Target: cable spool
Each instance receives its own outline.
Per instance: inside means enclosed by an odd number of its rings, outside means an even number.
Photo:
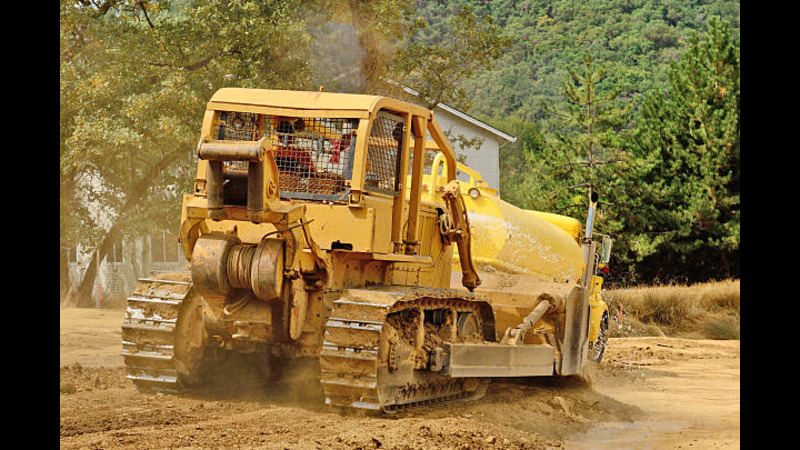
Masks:
[[[226,296],[235,289],[244,289],[252,291],[259,299],[268,301],[280,298],[283,282],[284,260],[284,241],[280,239],[263,239],[257,244],[244,244],[235,236],[212,233],[197,239],[192,258],[192,279],[199,292],[205,296]]]
[[[211,233],[202,236],[197,240],[192,253],[191,263],[191,273],[193,284],[200,294],[207,298],[212,297],[226,296],[232,289],[228,276],[227,264],[229,255],[233,248],[242,242],[235,236],[218,233]]]
[[[257,297],[263,300],[272,300],[280,297],[281,292],[283,285],[284,261],[284,241],[281,239],[262,239],[255,249],[250,267],[250,275],[251,281],[250,286]]]
[[[226,270],[229,282],[234,288],[251,289],[251,269],[253,256],[256,250],[256,245],[241,244],[232,247],[227,260],[226,266]]]

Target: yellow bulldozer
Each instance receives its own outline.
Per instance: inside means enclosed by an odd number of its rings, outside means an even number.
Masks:
[[[379,96],[316,92],[228,88],[217,91],[207,105],[197,150],[198,164],[193,193],[184,195],[181,210],[180,241],[190,270],[140,279],[128,302],[122,329],[122,352],[130,379],[143,390],[178,392],[205,383],[205,369],[227,354],[255,355],[273,361],[311,361],[328,406],[386,412],[421,404],[482,397],[492,377],[586,376],[587,363],[602,357],[607,327],[608,310],[599,295],[602,279],[595,274],[608,260],[611,239],[591,233],[595,198],[591,198],[586,228],[568,217],[522,210],[506,202],[480,180],[480,174],[456,162],[454,152],[431,111],[411,103]],[[428,174],[424,162],[431,151],[436,153]],[[470,176],[470,182],[458,182],[458,170]]]

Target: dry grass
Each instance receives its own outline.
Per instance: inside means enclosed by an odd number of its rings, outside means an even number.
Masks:
[[[661,335],[713,339],[739,339],[740,327],[740,280],[729,280],[728,281],[690,285],[657,286],[605,291],[603,296],[608,304],[612,318],[610,325],[610,335],[614,337],[635,336],[657,336]]]

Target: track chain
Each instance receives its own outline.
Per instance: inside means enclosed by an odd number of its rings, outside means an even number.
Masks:
[[[127,307],[122,329],[122,354],[128,373],[127,378],[132,380],[137,387],[143,390],[176,393],[180,391],[180,381],[175,365],[176,328],[182,302],[189,293],[192,284],[187,281],[170,280],[150,278],[139,279],[135,292],[127,300]]]
[[[378,358],[383,329],[388,314],[408,308],[429,308],[462,306],[484,298],[476,294],[446,289],[413,288],[399,292],[398,301],[390,304],[344,299],[334,300],[333,308],[325,326],[323,346],[320,353],[321,381],[327,405],[349,409],[389,412],[421,405],[482,397],[488,388],[490,379],[472,379],[437,377],[433,381],[410,383],[399,390],[397,398],[390,400],[381,398],[379,374],[380,364]]]

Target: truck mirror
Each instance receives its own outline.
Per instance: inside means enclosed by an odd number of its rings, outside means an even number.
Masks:
[[[609,262],[612,245],[612,239],[608,236],[603,236],[602,241],[600,263],[605,265]]]

